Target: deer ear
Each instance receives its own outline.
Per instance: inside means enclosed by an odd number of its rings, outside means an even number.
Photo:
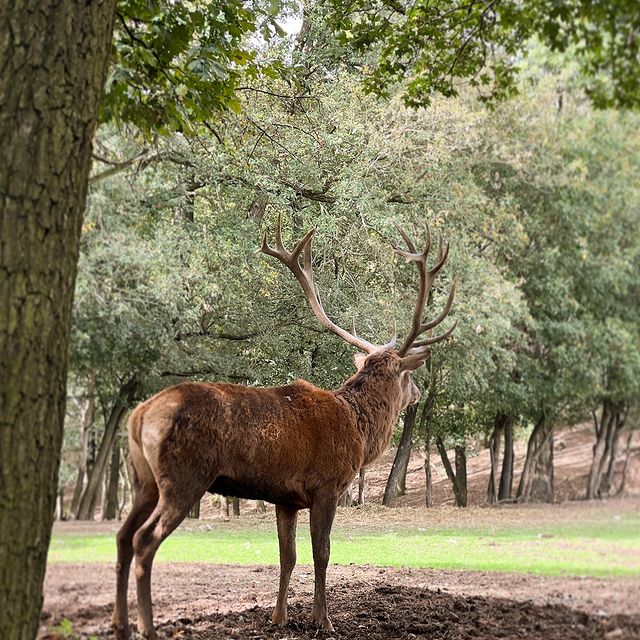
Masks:
[[[426,361],[430,355],[430,351],[418,353],[408,355],[402,358],[401,366],[402,370],[408,370],[413,371],[421,367]]]
[[[368,356],[367,354],[359,353],[360,352],[353,354],[353,360],[357,370],[359,372],[362,368]]]

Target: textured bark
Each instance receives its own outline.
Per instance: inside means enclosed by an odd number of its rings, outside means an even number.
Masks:
[[[77,519],[82,520],[91,520],[94,516],[95,507],[100,487],[107,469],[107,465],[112,453],[120,423],[130,405],[137,386],[137,381],[132,377],[120,390],[108,417],[102,439],[84,491],[78,508]]]
[[[417,404],[408,407],[405,413],[403,429],[394,461],[385,488],[383,503],[386,506],[392,506],[398,497],[405,494],[406,490],[406,477],[411,451],[411,441],[416,419],[417,409]]]
[[[85,480],[87,472],[89,437],[89,432],[93,425],[95,412],[95,372],[90,377],[87,392],[88,396],[87,403],[83,417],[81,428],[80,441],[80,457],[78,467],[78,473],[75,486],[70,510],[73,518],[77,517],[77,511],[79,503],[84,487]]]
[[[627,477],[628,470],[631,458],[632,443],[633,437],[633,431],[628,433],[625,451],[625,459],[622,471],[620,485],[615,495],[623,494],[625,488]]]
[[[466,460],[466,454],[464,446],[458,445],[455,446],[455,472],[452,466],[442,439],[438,437],[436,439],[436,445],[447,475],[451,483],[457,507],[463,507],[467,506],[467,483]]]
[[[365,468],[361,468],[359,473],[358,488],[358,505],[364,505],[365,499]]]
[[[545,412],[543,412],[536,423],[528,441],[526,457],[516,496],[519,502],[552,502],[554,494],[553,443],[553,424]]]
[[[32,639],[38,629],[42,584],[54,510],[64,415],[69,329],[81,226],[91,159],[91,147],[107,64],[116,0],[77,3],[69,0],[3,0],[0,9],[0,202],[0,421],[0,540],[12,542],[0,546],[0,639]]]
[[[512,498],[513,478],[514,461],[515,457],[513,432],[514,420],[512,416],[509,416],[504,425],[504,446],[503,461],[500,480],[498,499],[501,501],[509,500]]]
[[[460,498],[456,506],[466,507],[468,500],[468,492],[466,454],[466,448],[462,445],[455,445],[455,452],[456,482],[458,487],[458,491]]]
[[[431,466],[430,462],[431,460],[431,433],[428,428],[425,438],[424,464],[426,487],[425,506],[429,508],[433,508],[433,486]]]
[[[500,445],[500,441],[502,434],[502,423],[500,419],[501,414],[498,414],[494,420],[494,424],[488,445],[490,456],[490,475],[487,490],[487,500],[489,504],[497,504],[497,498],[498,474],[497,470],[499,463]]]
[[[489,443],[491,466],[491,472],[487,492],[489,504],[494,504],[511,499],[513,479],[514,452],[513,431],[514,417],[500,412],[495,415],[493,429]],[[500,464],[500,441],[504,439],[501,470],[499,475],[498,470]]]
[[[104,505],[102,512],[102,520],[115,520],[118,512],[118,490],[120,471],[120,445],[116,437],[112,450],[112,454],[105,494]]]

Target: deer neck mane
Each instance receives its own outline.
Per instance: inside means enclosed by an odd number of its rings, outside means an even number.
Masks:
[[[382,454],[389,444],[393,429],[401,409],[397,376],[384,366],[376,366],[376,363],[365,365],[364,369],[347,380],[341,388],[334,392],[336,396],[343,399],[351,408],[356,416],[357,425],[364,438],[365,452],[364,465],[368,465]]]

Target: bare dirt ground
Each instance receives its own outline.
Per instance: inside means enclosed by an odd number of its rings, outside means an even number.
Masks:
[[[522,638],[546,640],[640,639],[640,586],[639,581],[562,578],[474,572],[339,566],[329,567],[329,600],[335,633],[319,632],[310,619],[314,576],[309,567],[298,567],[292,580],[288,626],[282,629],[271,625],[270,616],[277,595],[277,567],[221,566],[202,564],[160,564],[154,568],[154,600],[156,624],[162,636],[170,638],[279,640],[320,638],[389,639],[402,638],[457,639]],[[93,635],[110,638],[109,619],[113,608],[114,568],[102,565],[54,565],[47,573],[44,624],[48,628],[67,617],[82,637]],[[135,621],[134,591],[130,592],[132,616]],[[43,634],[42,638],[56,638],[54,634]]]
[[[329,565],[328,596],[335,633],[320,632],[312,623],[313,569],[300,565],[293,573],[289,610],[289,623],[284,629],[273,626],[269,620],[277,596],[278,568],[270,566],[220,566],[208,564],[158,564],[154,569],[153,586],[155,621],[162,637],[209,640],[301,640],[338,638],[360,640],[424,639],[435,640],[487,640],[496,638],[542,640],[640,640],[640,576],[636,579],[609,579],[550,577],[521,574]],[[367,505],[357,509],[339,509],[335,526],[344,529],[445,526],[455,528],[484,524],[497,527],[575,521],[602,521],[603,515],[614,520],[626,511],[639,512],[639,498],[598,502],[565,502],[583,496],[593,437],[589,425],[557,433],[555,469],[558,504],[484,508],[490,463],[486,449],[468,457],[470,508],[454,508],[450,487],[440,462],[432,455],[435,509],[423,509],[425,498],[423,460],[419,453],[412,457],[407,480],[408,494],[399,500],[398,509],[389,510],[379,506],[393,456],[391,451],[367,472]],[[109,624],[114,601],[115,573],[112,566],[103,564],[52,564],[47,571],[41,639],[57,640],[66,637],[49,631],[67,617],[80,637],[111,638]],[[242,518],[229,520],[224,526],[275,530],[272,507],[264,514],[257,514],[253,503],[242,501]],[[118,530],[118,523],[58,523],[58,529],[76,533]],[[636,438],[626,493],[640,493],[640,438]],[[218,510],[210,496],[202,501],[202,516],[218,517]],[[129,593],[131,617],[135,623],[135,596],[132,584]],[[185,521],[184,528],[208,528],[204,521]],[[518,445],[515,478],[524,456],[524,445]]]

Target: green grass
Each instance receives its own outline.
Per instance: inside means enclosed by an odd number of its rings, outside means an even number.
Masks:
[[[395,525],[385,530],[366,525],[336,527],[333,532],[331,562],[339,564],[367,564],[377,566],[434,568],[538,573],[537,574],[605,577],[640,576],[640,514],[629,514],[621,522],[516,526],[506,525],[495,527],[465,525],[460,528],[431,527],[425,530]],[[276,533],[260,527],[243,529],[241,524],[225,528],[225,523],[217,523],[211,531],[176,531],[163,544],[158,553],[157,562],[195,562],[237,564],[278,564],[278,546]],[[115,543],[113,534],[99,533],[88,535],[61,532],[54,535],[49,554],[49,563],[115,562]],[[297,537],[298,559],[299,564],[310,564],[312,560],[309,533],[301,523]]]

